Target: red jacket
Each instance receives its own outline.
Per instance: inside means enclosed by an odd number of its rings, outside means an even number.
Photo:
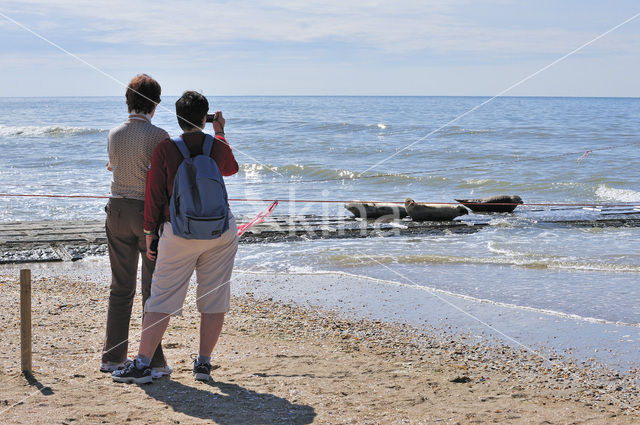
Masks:
[[[170,198],[176,172],[183,159],[182,155],[176,145],[169,138],[157,144],[152,156],[150,169],[147,175],[144,214],[144,230],[156,232],[161,224],[170,220]],[[238,172],[239,168],[231,149],[223,136],[216,136],[212,149],[211,156],[216,162],[223,176],[230,176]],[[205,134],[201,132],[183,134],[182,138],[193,156],[202,154],[202,146]]]

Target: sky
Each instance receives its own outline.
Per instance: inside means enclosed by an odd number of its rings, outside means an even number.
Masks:
[[[598,0],[384,0],[186,1],[84,0],[0,0],[0,96],[121,96],[128,81],[138,73],[148,73],[159,81],[165,95],[178,95],[189,88],[211,95],[402,95],[491,96],[501,93],[511,96],[587,96],[640,97],[640,2],[628,0],[605,2]],[[634,16],[629,22],[541,72],[543,68]]]

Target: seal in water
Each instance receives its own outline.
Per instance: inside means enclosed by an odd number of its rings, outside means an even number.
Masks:
[[[345,209],[353,213],[355,217],[359,217],[367,219],[373,219],[385,216],[389,216],[389,218],[396,218],[401,219],[407,216],[407,212],[404,206],[400,204],[388,203],[361,202],[355,201],[344,205]]]
[[[474,212],[511,212],[516,208],[518,204],[522,204],[523,202],[520,196],[514,195],[499,195],[485,198],[473,199],[456,199],[456,201],[461,203]]]
[[[405,201],[405,209],[413,221],[449,221],[459,216],[468,214],[468,210],[462,206],[433,204],[417,204],[412,198],[407,198]]]

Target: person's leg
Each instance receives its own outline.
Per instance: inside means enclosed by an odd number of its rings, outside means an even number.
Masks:
[[[238,244],[237,230],[235,219],[231,218],[229,230],[219,238],[211,241],[210,248],[200,255],[196,264],[196,272],[198,284],[196,292],[197,298],[196,302],[201,315],[200,342],[199,355],[203,357],[210,357],[220,335],[223,325],[225,313],[229,310],[230,290],[230,282],[233,266]]]
[[[103,350],[102,361],[118,363],[123,362],[126,358],[128,343],[129,325],[136,285],[136,278],[138,262],[138,251],[137,240],[129,231],[126,222],[126,213],[123,209],[121,200],[111,199],[107,206],[106,231],[109,255],[112,273],[112,280],[110,289],[105,338]]]
[[[158,253],[151,285],[150,295],[146,301],[144,309],[143,329],[139,354],[148,357],[152,356],[160,342],[169,322],[169,315],[181,315],[190,279],[194,269],[199,253],[197,246],[198,241],[192,241],[175,236],[169,223],[164,223],[164,230],[158,245]]]
[[[144,356],[149,359],[155,351],[163,337],[169,323],[170,315],[165,313],[150,312],[146,312],[144,316],[140,346],[138,354],[140,356]]]
[[[142,258],[141,282],[142,302],[143,310],[144,312],[144,306],[151,293],[151,288],[152,278],[155,266],[155,261],[149,260],[146,256],[146,242],[143,230],[144,204],[142,204],[138,213],[138,222],[135,228],[138,239],[138,248]],[[160,342],[154,352],[151,362],[151,367],[153,368],[166,366],[167,363],[163,353],[161,342]],[[145,316],[143,312],[143,320]]]
[[[212,352],[222,331],[225,313],[229,310],[230,290],[230,280],[238,244],[237,228],[233,217],[229,224],[229,230],[218,238],[207,242],[207,248],[199,255],[196,265],[197,282],[196,301],[198,309],[201,313],[200,342],[198,358],[194,359],[193,374],[197,381],[210,381],[211,364],[210,360]]]
[[[161,340],[169,322],[170,315],[163,313],[147,312],[144,317],[139,351],[136,358],[122,369],[112,372],[112,379],[117,382],[132,383],[140,384],[147,383],[151,383],[154,377],[152,368],[150,366],[150,357]]]
[[[143,327],[138,355],[134,361],[123,369],[112,373],[113,380],[118,382],[149,383],[153,378],[153,371],[150,365],[152,356],[160,342],[167,328],[171,315],[180,315],[187,291],[189,281],[194,269],[199,253],[197,249],[197,241],[193,242],[173,235],[170,224],[165,222],[164,231],[159,242],[157,259],[151,285],[151,293],[145,303],[144,311]]]
[[[200,338],[199,355],[202,356],[210,357],[222,331],[225,313],[215,313],[211,314],[207,313],[201,313],[200,334]]]

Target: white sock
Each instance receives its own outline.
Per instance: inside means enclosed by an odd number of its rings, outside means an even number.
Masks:
[[[206,356],[198,355],[196,362],[199,364],[206,363],[210,363],[211,358],[210,356]]]
[[[136,357],[136,361],[135,363],[137,368],[139,369],[143,369],[149,366],[151,361],[151,359],[150,358],[143,355],[139,355]]]

